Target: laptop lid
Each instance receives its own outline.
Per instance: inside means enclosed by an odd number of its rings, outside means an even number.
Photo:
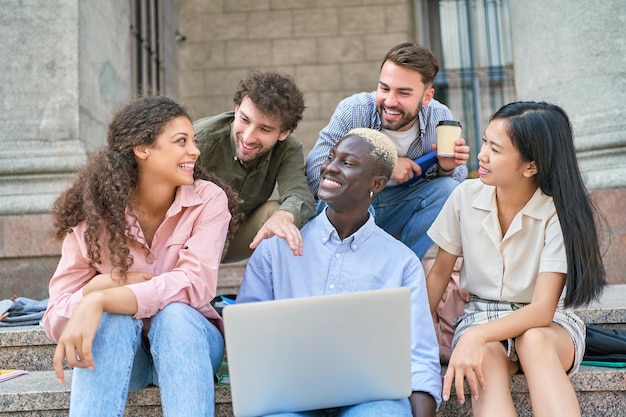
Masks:
[[[226,347],[234,416],[249,417],[282,412],[293,412],[343,406],[377,400],[407,398],[411,393],[410,290],[406,288],[394,288],[342,294],[238,304],[225,307],[223,311]]]

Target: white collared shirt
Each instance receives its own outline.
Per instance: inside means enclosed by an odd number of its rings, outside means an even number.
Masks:
[[[544,194],[539,188],[522,210],[516,215],[504,236],[502,237],[495,197],[495,187],[483,184],[479,179],[463,181],[451,195],[437,218],[427,233],[439,247],[452,254],[465,257],[460,274],[461,287],[473,294],[485,299],[527,303],[531,301],[537,277],[540,272],[567,273],[566,255],[561,227],[552,198]]]

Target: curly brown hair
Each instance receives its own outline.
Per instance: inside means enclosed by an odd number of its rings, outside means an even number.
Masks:
[[[240,80],[234,98],[235,105],[238,106],[242,103],[243,98],[247,96],[258,109],[263,113],[267,115],[276,116],[280,117],[282,121],[281,132],[295,130],[300,120],[305,109],[303,93],[298,88],[294,80],[290,75],[286,75],[271,71],[264,72],[254,69],[249,71],[246,77]]]
[[[170,121],[181,116],[192,120],[186,108],[172,99],[164,96],[151,96],[134,100],[121,107],[114,115],[108,127],[107,146],[89,156],[85,165],[79,170],[75,182],[56,199],[52,211],[53,224],[52,235],[61,240],[79,223],[85,221],[87,226],[84,237],[91,266],[102,263],[103,245],[108,250],[112,267],[124,276],[133,262],[127,242],[127,238],[136,236],[136,231],[132,230],[126,219],[126,209],[132,206],[131,196],[138,182],[139,172],[133,149],[137,145],[153,145],[159,135]],[[229,226],[227,239],[231,239],[243,217],[239,210],[241,200],[235,191],[212,173],[207,172],[196,163],[194,170],[194,179],[210,180],[224,190],[228,198],[228,206],[232,216]],[[108,236],[105,243],[103,235]]]

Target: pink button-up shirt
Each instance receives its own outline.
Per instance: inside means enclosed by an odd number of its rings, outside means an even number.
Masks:
[[[148,246],[139,225],[133,217],[127,216],[129,221],[140,231],[137,240],[128,238],[130,253],[135,260],[128,271],[149,273],[155,275],[151,280],[128,285],[137,298],[138,310],[134,317],[139,319],[152,317],[160,310],[172,302],[182,302],[196,309],[222,329],[222,320],[210,303],[216,294],[219,267],[230,218],[226,196],[222,189],[210,182],[198,180],[192,185],[179,187],[174,201],[167,212],[164,220],[155,233],[150,249],[147,253],[142,244]],[[46,332],[53,340],[58,340],[74,310],[83,297],[82,289],[95,275],[113,272],[107,256],[103,256],[103,263],[94,267],[90,266],[85,242],[83,236],[87,225],[83,222],[72,229],[63,242],[61,259],[49,285],[49,303],[43,321]]]

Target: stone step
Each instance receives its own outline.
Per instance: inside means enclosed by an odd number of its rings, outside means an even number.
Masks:
[[[0,383],[0,417],[67,417],[69,408],[72,371],[68,370],[65,373],[65,383],[61,385],[56,379],[53,371],[35,371]],[[141,417],[162,417],[161,405],[158,388],[151,386],[129,394],[124,416]],[[215,417],[233,417],[232,411],[229,387],[218,387],[216,389],[216,400]]]
[[[55,343],[46,336],[42,326],[25,326],[12,328],[0,327],[0,368],[27,369],[29,373],[11,380],[0,383],[0,416],[46,416],[66,415],[69,402],[69,384],[59,385],[51,371],[52,359]],[[585,416],[626,416],[626,369],[618,369],[595,367],[582,367],[581,372],[572,378]],[[587,323],[613,327],[626,327],[626,285],[608,286],[600,302],[599,302],[577,312]],[[158,388],[150,387],[129,395],[127,415],[140,416],[161,416]],[[531,416],[527,387],[523,375],[513,376],[512,391],[521,416]],[[441,417],[471,415],[470,400],[461,407],[453,397],[449,402],[443,404],[437,416]],[[229,387],[216,387],[216,408],[219,412],[218,416],[232,416]],[[67,370],[67,380],[71,380],[71,371]],[[233,288],[239,288],[235,277]]]
[[[66,382],[62,385],[56,381],[53,371],[37,371],[0,383],[0,417],[47,417],[66,416],[69,405],[71,378],[72,371],[65,372]],[[582,366],[580,372],[571,379],[576,389],[583,417],[617,417],[626,415],[626,369],[622,369]],[[158,387],[148,387],[129,394],[125,415],[141,417],[162,417]],[[520,417],[532,417],[526,381],[522,375],[514,375],[512,379],[512,393]],[[454,396],[447,402],[443,403],[437,415],[439,417],[468,417],[472,415],[469,397],[464,404],[460,405]],[[229,387],[216,386],[216,417],[233,417]]]
[[[47,337],[42,326],[25,326],[21,327],[0,327],[0,364],[11,364],[11,367],[33,371],[46,370],[52,370],[52,359],[55,343]],[[586,323],[616,328],[626,328],[626,284],[607,286],[600,302],[592,304],[584,309],[577,310],[577,312]],[[238,278],[233,278],[233,287],[238,285],[234,281]],[[227,291],[221,293],[234,293]]]
[[[18,327],[0,327],[0,368],[23,369],[30,371],[52,370],[52,362],[55,346],[55,342],[48,338],[42,326],[22,326]]]
[[[219,269],[217,295],[226,294],[237,294],[247,265],[247,260],[234,263],[227,263],[221,264]]]
[[[626,416],[626,368],[613,368],[589,366],[581,366],[580,370],[571,380],[577,395],[583,417],[611,417]],[[523,375],[517,374],[512,377],[511,391],[519,417],[532,417],[530,401],[527,384]],[[437,417],[472,417],[471,406],[471,399],[466,394],[466,402],[462,405],[458,403],[456,395],[452,394],[450,400],[441,404]],[[469,388],[466,383],[465,393],[469,392]]]

